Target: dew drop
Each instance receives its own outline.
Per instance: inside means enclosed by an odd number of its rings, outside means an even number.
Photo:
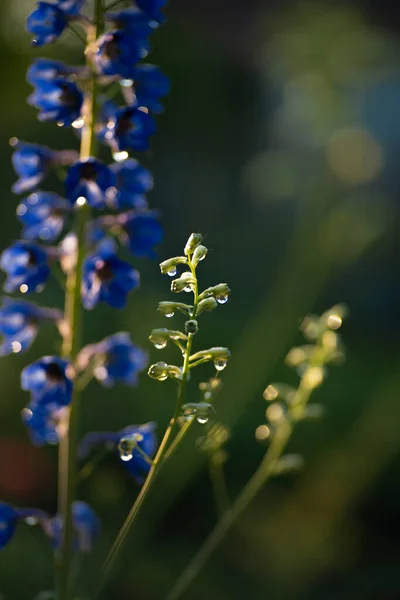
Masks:
[[[171,269],[167,271],[167,275],[171,277],[172,277],[176,276],[177,272],[177,268],[175,267],[171,268]]]
[[[220,359],[222,358],[214,360],[214,365],[217,371],[221,371],[224,370],[227,364],[227,360],[225,359]]]
[[[168,342],[164,341],[162,342],[154,343],[154,346],[155,348],[160,350],[166,347],[167,343]]]
[[[133,456],[133,454],[131,453],[121,453],[120,456],[121,460],[125,462],[127,462],[131,460]]]
[[[189,293],[193,291],[193,286],[194,285],[190,284],[184,288],[184,291],[187,293]]]
[[[164,373],[158,376],[157,379],[160,381],[165,381],[168,377],[168,373],[166,373],[168,372]]]
[[[37,517],[30,516],[25,519],[25,523],[28,525],[33,526],[38,524],[38,521]]]
[[[208,421],[209,420],[208,417],[201,416],[197,416],[196,418],[198,423],[201,424],[206,424]]]
[[[129,157],[129,156],[128,152],[124,151],[119,151],[114,153],[113,152],[113,157],[116,162],[122,162]]]
[[[172,318],[173,317],[175,313],[173,312],[169,313],[167,313],[166,312],[165,317],[170,318]]]
[[[21,351],[22,347],[21,343],[17,341],[15,341],[11,343],[13,353],[19,353]]]
[[[217,302],[220,304],[225,304],[228,300],[228,296],[226,295],[220,295],[216,297]]]
[[[28,292],[28,286],[26,284],[22,284],[20,287],[20,291],[23,295],[24,294]]]

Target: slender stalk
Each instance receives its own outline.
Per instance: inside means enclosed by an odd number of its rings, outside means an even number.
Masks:
[[[202,546],[189,564],[183,571],[174,586],[164,600],[178,600],[193,582],[218,546],[226,536],[232,526],[242,514],[269,479],[274,474],[278,461],[285,449],[292,433],[295,421],[302,417],[312,391],[311,387],[305,384],[307,370],[302,378],[288,411],[288,417],[278,424],[269,447],[260,465],[229,509],[225,511],[213,530]],[[321,365],[321,349],[318,343],[309,361],[309,368]]]
[[[221,458],[221,451],[219,450],[209,457],[209,472],[213,491],[215,504],[218,515],[220,519],[230,507],[230,502],[224,473],[223,462]]]
[[[57,585],[59,600],[69,600],[71,596],[70,579],[73,556],[73,538],[72,505],[76,498],[76,490],[78,481],[77,466],[77,453],[79,418],[79,392],[75,387],[70,407],[66,409],[60,428],[61,432],[59,448],[59,513],[64,523],[61,547],[56,557]],[[68,276],[66,285],[65,318],[67,326],[62,349],[62,355],[72,363],[78,354],[81,345],[82,323],[81,289],[85,251],[85,238],[86,224],[90,213],[88,204],[76,208],[74,228],[77,238],[77,251],[76,266]],[[85,100],[83,110],[84,125],[82,131],[80,155],[81,159],[87,158],[94,152],[97,84],[95,72],[85,93]],[[88,29],[87,39],[88,47],[98,36],[102,27],[103,0],[95,0],[95,25]],[[91,65],[88,57],[88,65]]]
[[[182,370],[182,375],[179,381],[178,396],[174,414],[171,419],[159,447],[151,468],[147,477],[113,545],[107,556],[102,568],[102,576],[96,596],[100,593],[110,576],[116,561],[117,556],[125,543],[128,535],[142,508],[145,500],[156,479],[162,466],[165,462],[163,459],[168,456],[168,444],[172,435],[175,426],[181,412],[181,408],[184,403],[187,383],[190,368],[189,359],[191,354],[194,334],[189,333],[187,343],[184,352],[184,360]],[[196,318],[199,299],[197,278],[195,268],[192,264],[190,255],[188,258],[188,265],[195,280],[193,287],[194,300],[193,301],[193,310],[192,319]],[[176,438],[175,437],[174,445],[176,450]],[[183,434],[179,439],[183,439]]]

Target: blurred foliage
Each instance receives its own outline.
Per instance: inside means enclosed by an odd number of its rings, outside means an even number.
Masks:
[[[295,342],[300,318],[309,311],[318,312],[339,301],[348,304],[351,313],[342,332],[348,360],[314,396],[327,407],[325,419],[316,426],[300,426],[289,449],[306,457],[305,472],[270,484],[224,543],[187,597],[193,598],[311,599],[399,599],[397,530],[399,525],[399,390],[397,338],[399,333],[398,220],[400,127],[399,8],[396,3],[316,0],[308,2],[176,2],[169,9],[169,22],[155,38],[153,61],[161,65],[174,84],[151,151],[142,161],[153,169],[157,185],[149,200],[162,210],[166,234],[159,258],[176,254],[191,231],[202,231],[213,254],[206,274],[216,282],[227,281],[234,292],[224,312],[204,318],[200,344],[205,347],[217,339],[233,353],[217,403],[217,421],[234,428],[227,446],[229,457],[226,467],[231,495],[238,491],[260,461],[263,452],[253,437],[265,409],[262,391],[271,380],[294,382],[280,360]],[[121,562],[121,572],[107,598],[161,599],[213,524],[215,513],[205,457],[196,450],[195,440],[203,432],[198,424],[162,476],[131,539],[130,551]],[[24,103],[30,90],[23,77],[33,54],[22,23],[33,4],[30,0],[2,0],[0,8],[0,42],[2,76],[0,165],[3,208],[0,230],[3,248],[19,235],[10,188],[14,179],[7,140],[13,135],[59,148],[76,144],[72,133],[37,122],[34,109]],[[59,343],[45,329],[28,355],[5,358],[0,363],[2,398],[0,409],[0,498],[21,505],[35,504],[54,512],[56,505],[56,450],[32,448],[18,416],[27,399],[18,387],[21,367]],[[172,386],[161,386],[143,376],[139,389],[114,388],[110,393],[91,383],[86,394],[81,431],[120,428],[132,423],[157,420],[162,431],[174,404]],[[143,287],[131,297],[128,310],[120,314],[103,307],[86,316],[85,341],[96,341],[115,331],[128,329],[137,343],[148,348],[147,337],[152,328],[166,326],[156,308],[166,289],[156,263],[139,262]],[[6,600],[26,600],[52,585],[46,544],[24,531],[0,556],[0,591]],[[82,488],[82,497],[95,505],[103,519],[105,531],[99,555],[120,526],[137,490],[115,457],[110,457]],[[72,58],[75,42],[65,34],[65,44],[49,49],[49,55]],[[62,292],[54,283],[43,292],[43,304],[61,304]],[[196,400],[197,387],[193,381],[187,401]]]

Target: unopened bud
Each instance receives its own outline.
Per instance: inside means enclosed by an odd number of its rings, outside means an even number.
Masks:
[[[159,303],[158,310],[160,312],[169,318],[174,316],[175,312],[178,310],[188,315],[192,314],[193,306],[177,302],[163,301]]]
[[[163,362],[157,362],[149,367],[148,374],[150,377],[159,381],[165,381],[168,377],[168,367],[167,363]]]
[[[209,297],[200,301],[197,308],[197,315],[199,315],[203,312],[207,311],[211,311],[217,308],[218,304],[215,298],[213,297]]]
[[[200,261],[204,260],[208,252],[208,250],[205,246],[201,245],[199,245],[194,251],[192,259],[192,263],[194,267],[196,267]]]
[[[216,298],[218,303],[223,304],[228,300],[228,296],[230,295],[231,291],[229,287],[226,283],[222,283],[215,286],[210,287],[205,290],[200,294],[199,299],[202,300],[205,298],[212,297]]]
[[[195,320],[190,320],[185,323],[185,330],[187,334],[191,334],[193,335],[197,333],[198,329],[198,322]]]
[[[176,276],[177,270],[177,265],[182,264],[187,264],[187,259],[183,256],[177,256],[179,257],[174,257],[166,260],[160,263],[160,269],[162,274],[167,274],[172,277]]]
[[[187,256],[192,255],[194,251],[201,243],[202,239],[202,235],[198,233],[192,233],[189,238],[185,246],[184,250],[184,254]]]
[[[172,281],[171,286],[171,291],[175,293],[179,293],[183,291],[189,292],[193,290],[193,287],[196,282],[196,280],[190,272],[184,272],[181,277]]]

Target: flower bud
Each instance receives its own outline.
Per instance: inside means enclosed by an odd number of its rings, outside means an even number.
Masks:
[[[159,303],[158,310],[160,312],[165,316],[169,318],[174,316],[175,312],[178,310],[190,316],[193,310],[193,306],[182,303],[176,302],[163,301]]]
[[[168,377],[168,367],[167,363],[163,362],[157,362],[149,367],[148,374],[150,377],[159,381],[165,381]]]
[[[215,298],[213,297],[209,297],[200,301],[197,308],[197,315],[199,315],[203,312],[207,311],[211,311],[217,308],[218,304]]]
[[[197,333],[198,329],[198,322],[195,320],[190,320],[185,323],[185,330],[187,334],[191,334],[193,335]]]
[[[184,250],[184,254],[187,256],[191,255],[199,244],[201,243],[202,239],[202,235],[198,233],[192,233],[189,238],[185,246]]]
[[[229,349],[222,347],[216,347],[206,350],[197,352],[189,358],[190,361],[194,361],[202,359],[213,360],[215,368],[219,371],[221,371],[226,367],[229,356],[230,358],[230,353]]]
[[[208,422],[209,418],[215,414],[215,409],[211,404],[205,403],[188,403],[182,406],[182,412],[184,416],[189,417],[195,416],[197,420],[200,424],[204,424]]]
[[[231,292],[230,288],[226,283],[222,283],[212,287],[210,287],[203,291],[199,296],[199,300],[203,300],[205,298],[211,297],[215,297],[218,303],[222,304],[226,303]]]
[[[208,250],[205,246],[201,245],[199,245],[194,251],[192,259],[192,263],[194,267],[197,267],[198,263],[203,260],[204,260],[208,252]]]
[[[149,338],[150,342],[158,349],[162,349],[165,348],[169,339],[169,330],[164,328],[160,328],[158,329],[154,329],[150,335]]]
[[[167,274],[172,277],[176,276],[177,270],[177,265],[182,264],[187,264],[187,259],[183,256],[177,256],[179,257],[174,257],[166,260],[160,263],[160,269],[162,274]]]
[[[175,293],[179,293],[183,291],[190,292],[193,290],[193,287],[196,282],[196,280],[190,272],[184,272],[181,277],[172,281],[171,286],[171,291]]]

